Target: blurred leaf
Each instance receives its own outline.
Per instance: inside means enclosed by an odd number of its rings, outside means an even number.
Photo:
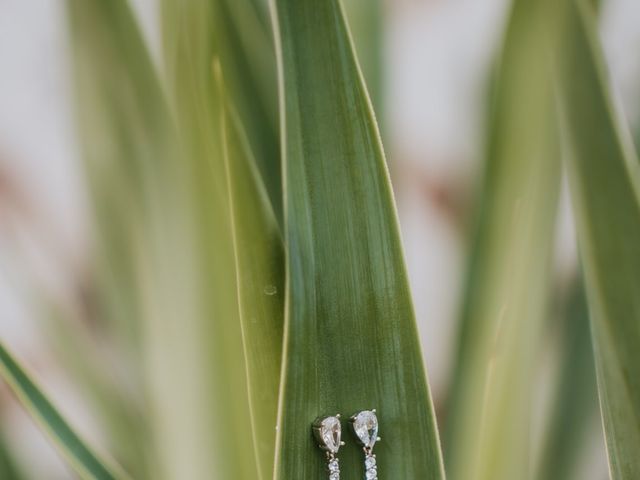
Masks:
[[[231,214],[235,205],[260,224],[270,225],[266,219],[258,218],[263,211],[249,209],[255,198],[234,198],[230,204],[226,159],[229,163],[248,161],[243,158],[231,158],[237,151],[234,137],[227,138],[227,159],[224,152],[223,110],[227,95],[219,90],[213,77],[212,67],[219,59],[224,73],[226,55],[219,55],[234,40],[216,27],[225,17],[220,2],[188,2],[164,0],[162,4],[168,91],[178,131],[181,175],[185,182],[179,211],[185,232],[191,237],[164,244],[158,252],[157,267],[165,271],[150,278],[163,277],[168,281],[158,285],[155,313],[151,318],[164,317],[164,328],[156,326],[157,344],[181,348],[184,356],[178,363],[161,357],[161,349],[157,350],[154,363],[159,376],[169,370],[181,386],[179,393],[166,391],[168,383],[159,381],[156,396],[161,396],[162,417],[172,416],[168,430],[164,434],[163,459],[167,463],[163,473],[166,478],[210,478],[213,471],[218,478],[260,478],[273,460],[265,460],[265,449],[273,444],[273,432],[265,434],[264,422],[270,421],[273,430],[273,404],[257,405],[256,400],[260,394],[269,398],[275,394],[279,378],[278,345],[276,351],[244,351],[255,346],[255,336],[239,312],[236,261],[244,268],[247,252],[234,249],[234,233],[238,242],[235,246],[244,248],[242,237],[251,218],[243,217],[235,230]],[[167,316],[165,309],[176,308],[167,303],[179,287],[165,259],[177,250],[186,256],[177,268],[184,268],[179,284],[188,279],[189,293],[181,302],[181,310]],[[269,277],[274,266],[265,262],[263,272],[256,269],[256,278],[241,277],[241,290],[251,281],[263,281],[262,273]],[[264,243],[265,250],[273,245],[273,232],[269,230],[250,240]],[[256,312],[277,311],[275,300],[254,305]],[[264,296],[264,284],[259,291],[241,291],[241,300]],[[175,414],[176,403],[189,411],[188,423]],[[271,363],[256,370],[257,362],[269,357]],[[176,452],[175,441],[176,436],[187,441]],[[246,184],[235,185],[234,195],[243,193]],[[257,378],[265,369],[269,372],[276,370],[276,375]],[[270,285],[280,286],[283,279],[271,278]],[[176,329],[173,318],[181,318],[180,331]],[[272,348],[269,336],[261,347]],[[277,261],[277,252],[271,252],[271,261]],[[267,392],[255,389],[271,385]],[[172,230],[160,236],[175,235]],[[250,253],[262,256],[262,250]],[[254,452],[254,443],[261,453]]]
[[[114,288],[125,294],[119,297],[101,288],[102,300],[112,318],[122,312],[132,318],[138,331],[141,372],[139,387],[145,388],[149,440],[135,442],[146,450],[137,460],[146,465],[151,478],[208,478],[213,471],[227,478],[249,478],[252,472],[252,450],[242,450],[238,445],[251,445],[251,428],[246,413],[246,389],[241,338],[239,331],[232,249],[228,233],[228,206],[217,199],[226,197],[226,192],[210,186],[215,184],[209,160],[220,157],[220,138],[213,146],[203,138],[217,135],[217,110],[209,110],[209,95],[213,87],[209,41],[212,28],[209,16],[193,9],[193,16],[173,15],[177,33],[176,44],[167,43],[167,48],[175,48],[183,62],[200,67],[195,87],[190,84],[195,76],[192,68],[171,70],[180,73],[167,79],[169,93],[186,86],[189,95],[169,97],[175,102],[175,118],[170,118],[165,99],[142,38],[125,1],[73,0],[70,6],[76,37],[76,72],[82,131],[92,191],[96,197],[102,270],[110,271]],[[233,465],[251,472],[240,476],[228,467]],[[218,238],[213,231],[217,222],[225,234]],[[130,311],[118,312],[123,296]],[[218,178],[224,179],[224,164],[220,161]],[[134,426],[132,436],[148,432]],[[246,436],[246,441],[236,441],[236,432]],[[192,28],[187,24],[195,18],[198,24]],[[218,252],[221,260],[214,268]],[[222,432],[229,437],[225,445]]]
[[[92,219],[95,224],[93,265],[88,268],[88,275],[79,282],[89,324],[97,326],[96,331],[115,353],[114,357],[126,358],[128,369],[117,378],[124,387],[131,385],[136,398],[154,398],[145,395],[144,360],[148,352],[145,348],[144,291],[140,284],[143,269],[152,251],[148,234],[154,208],[162,209],[176,188],[179,178],[170,171],[171,135],[168,113],[159,81],[129,6],[125,0],[67,0],[73,62],[79,136],[91,199]],[[141,405],[128,404],[121,393],[113,392],[109,402],[98,403],[104,418],[126,418],[127,422],[111,425],[112,443],[116,454],[135,476],[144,475],[154,443],[148,440],[151,415],[140,416]],[[101,372],[94,370],[91,360],[85,360],[77,369],[92,369],[84,376],[96,379],[102,378]],[[112,359],[101,368],[114,374],[121,371]],[[147,404],[141,408],[148,413],[156,411]],[[77,345],[75,350],[82,355],[82,346]],[[166,185],[175,186],[165,194]],[[77,332],[73,332],[75,338],[83,338]]]
[[[275,394],[279,380],[279,359],[282,311],[277,306],[278,296],[258,304],[248,315],[261,313],[263,324],[247,328],[254,318],[240,320],[237,295],[252,281],[264,281],[268,273],[277,273],[278,252],[271,229],[256,234],[255,227],[271,225],[272,217],[261,217],[268,205],[254,211],[244,207],[256,207],[256,197],[243,198],[248,186],[241,182],[235,186],[236,204],[245,216],[232,223],[224,152],[221,92],[216,88],[211,66],[221,51],[249,55],[252,43],[239,45],[241,29],[235,24],[226,29],[216,28],[232,18],[233,7],[219,2],[188,3],[169,0],[162,1],[165,83],[170,110],[166,108],[165,99],[137,28],[124,1],[72,2],[82,36],[76,43],[82,124],[90,166],[92,190],[99,192],[97,216],[103,223],[100,233],[107,254],[105,263],[112,268],[113,283],[130,295],[131,311],[138,318],[150,442],[139,442],[150,450],[149,475],[154,478],[256,478],[258,461],[265,472],[272,468],[275,416]],[[255,260],[271,247],[270,261],[252,277],[246,275],[246,255]],[[265,340],[260,347],[275,349],[268,354],[257,348],[254,331],[262,333],[273,324],[272,341]],[[244,249],[245,231],[262,247],[248,253]],[[239,266],[245,269],[238,292],[234,252]],[[234,162],[249,161],[238,156],[237,136],[232,138]],[[269,286],[282,289],[282,276],[269,279]],[[110,308],[118,304],[116,295],[101,299]],[[264,297],[265,284],[258,292],[247,292],[246,298]],[[255,67],[251,61],[234,59],[243,67]],[[233,227],[238,227],[236,250],[232,239]],[[262,452],[256,456],[251,446],[254,440]],[[230,65],[233,72],[243,71],[235,64]],[[280,316],[263,318],[266,311]],[[234,86],[233,92],[251,88]],[[243,339],[250,349],[245,356]],[[246,227],[253,219],[257,226]],[[268,461],[264,450],[271,450]],[[249,394],[254,401],[250,409]]]
[[[458,349],[458,359],[446,422],[447,428],[445,451],[449,478],[456,480],[511,480],[529,475],[529,425],[531,412],[532,378],[535,369],[541,330],[547,310],[552,246],[559,187],[559,147],[554,119],[552,62],[549,53],[558,39],[558,2],[547,0],[535,2],[515,0],[509,19],[497,76],[489,125],[484,181],[480,199],[477,228],[470,263]]]
[[[41,391],[33,382],[24,370],[0,342],[0,372],[20,401],[39,425],[50,437],[56,447],[74,469],[83,479],[110,480],[126,477],[97,456],[73,430]]]
[[[281,234],[265,188],[262,182],[247,140],[236,114],[227,103],[224,107],[222,126],[223,132],[225,161],[228,181],[238,288],[239,309],[247,370],[247,376],[256,458],[261,479],[271,478],[273,470],[277,417],[284,311],[284,254]],[[218,81],[222,87],[221,75],[218,68]],[[221,97],[226,97],[223,89]]]
[[[7,480],[21,480],[25,477],[21,473],[17,467],[15,462],[4,438],[0,437],[0,478]]]
[[[139,299],[132,285],[136,278],[136,250],[131,246],[138,244],[140,218],[143,214],[147,180],[146,171],[166,157],[158,154],[166,143],[167,114],[158,79],[138,28],[126,0],[67,0],[76,93],[77,115],[86,173],[89,181],[93,212],[97,230],[94,240],[98,248],[96,284],[82,285],[98,310],[96,320],[104,321],[109,332],[120,341],[129,341],[136,353],[140,325],[138,318]],[[93,299],[94,287],[99,293],[99,298]]]
[[[279,414],[276,479],[326,479],[325,460],[311,436],[311,424],[318,415],[378,408],[383,440],[376,448],[381,478],[444,478],[434,415],[426,380],[400,244],[396,214],[384,156],[368,96],[356,61],[339,1],[277,0],[272,3],[279,61],[284,151],[284,185],[288,283],[286,302],[284,361]],[[345,448],[339,453],[344,472],[362,472],[363,456],[359,448]],[[354,441],[345,432],[345,441]]]
[[[572,2],[568,21],[565,58],[560,63],[567,134],[571,147],[569,166],[573,203],[577,219],[578,238],[585,271],[586,288],[591,318],[600,400],[608,449],[611,475],[613,479],[640,479],[640,328],[640,179],[637,160],[628,131],[623,127],[611,101],[596,33],[594,12],[587,3]]]
[[[588,313],[582,281],[578,280],[573,288],[561,326],[560,339],[560,372],[556,383],[554,398],[550,415],[537,477],[540,480],[561,480],[578,479],[578,466],[584,457],[586,441],[593,425],[597,410],[597,394],[595,372]]]
[[[127,472],[135,478],[145,477],[144,452],[144,445],[140,445],[148,435],[143,418],[144,405],[141,389],[128,388],[133,375],[129,375],[135,368],[128,355],[115,359],[112,351],[104,346],[105,332],[99,332],[102,338],[90,334],[83,323],[60,317],[63,312],[58,311],[49,322],[43,323],[42,328],[56,359],[69,377],[78,387],[82,395],[89,403],[96,418],[98,428],[110,441],[110,451]]]

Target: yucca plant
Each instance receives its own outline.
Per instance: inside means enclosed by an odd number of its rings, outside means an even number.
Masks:
[[[67,0],[78,122],[95,222],[96,262],[91,280],[96,299],[93,317],[116,355],[126,360],[127,372],[110,375],[95,367],[81,335],[60,323],[58,334],[71,354],[61,360],[95,395],[95,410],[112,453],[96,453],[69,425],[8,350],[0,344],[0,370],[15,393],[80,477],[90,479],[331,479],[311,433],[311,423],[320,415],[377,408],[383,441],[376,445],[378,475],[383,479],[445,479],[474,480],[575,479],[586,423],[595,411],[595,369],[611,479],[640,479],[640,176],[635,150],[611,101],[596,33],[596,10],[587,0],[513,0],[492,84],[483,179],[478,190],[475,234],[469,265],[454,377],[442,425],[444,460],[415,323],[386,160],[364,76],[380,96],[376,27],[380,25],[380,3],[348,2],[347,17],[339,0],[226,0],[161,0],[162,54],[156,65],[126,0]],[[566,312],[553,313],[552,264],[555,220],[563,171],[569,179],[585,283],[576,280]],[[557,383],[544,434],[537,440],[530,433],[541,350],[550,331],[560,331]],[[362,451],[349,445],[340,451],[341,479],[364,478]],[[346,18],[366,20],[355,45],[370,58],[363,78]],[[0,444],[0,478],[21,478],[5,446]]]

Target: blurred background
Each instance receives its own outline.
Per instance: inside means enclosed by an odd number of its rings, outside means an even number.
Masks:
[[[471,215],[480,175],[489,81],[503,29],[508,0],[387,0],[381,7],[384,15],[367,18],[366,1],[375,9],[374,0],[344,0],[356,45],[373,98],[391,170],[422,343],[438,417],[446,412],[446,394],[455,358],[455,345],[464,275],[471,238]],[[98,419],[93,414],[96,400],[81,381],[82,373],[67,369],[68,341],[56,333],[58,322],[85,323],[96,364],[107,358],[110,368],[121,369],[119,389],[134,396],[133,387],[126,384],[128,361],[112,350],[108,338],[101,338],[99,326],[92,325],[92,292],[85,286],[94,266],[91,211],[75,122],[69,43],[63,0],[0,0],[0,337],[28,365],[65,415],[94,444],[105,445]],[[636,125],[640,103],[640,4],[635,0],[603,0],[601,31],[612,84],[630,124]],[[26,479],[55,479],[73,478],[61,460],[4,386],[0,384],[0,441]],[[567,193],[563,193],[556,245],[556,279],[559,298],[571,295],[577,268],[576,248]],[[579,478],[601,480],[608,476],[598,415],[593,412],[588,444],[582,449]],[[154,0],[132,0],[156,60],[159,56],[158,11]],[[551,328],[541,364],[536,408],[542,418],[549,401],[547,391],[556,349]],[[534,426],[533,435],[541,435],[542,427]]]

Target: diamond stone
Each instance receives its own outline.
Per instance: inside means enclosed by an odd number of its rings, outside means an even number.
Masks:
[[[332,472],[339,472],[339,464],[337,459],[333,459],[328,465],[329,471]]]
[[[370,456],[366,458],[365,463],[365,467],[368,469],[372,468],[376,466],[376,461],[375,457],[371,456]]]
[[[357,436],[364,447],[371,449],[376,443],[378,435],[378,422],[376,414],[372,411],[363,411],[358,413],[353,422],[353,428]]]
[[[366,479],[369,480],[373,480],[377,479],[377,470],[374,468],[370,469],[369,468],[366,472]]]
[[[334,416],[330,416],[323,419],[320,423],[318,430],[319,440],[323,443],[322,447],[332,453],[337,453],[339,449],[341,440],[341,427],[340,420]]]
[[[340,479],[340,475],[339,472],[334,472],[330,474],[330,480],[338,480]]]

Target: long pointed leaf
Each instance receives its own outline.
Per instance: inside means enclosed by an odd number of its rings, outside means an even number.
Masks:
[[[187,212],[191,212],[193,241],[192,256],[196,263],[188,266],[194,279],[194,305],[196,309],[186,320],[192,333],[183,342],[199,354],[191,357],[188,364],[199,372],[197,385],[188,385],[193,397],[192,419],[201,425],[177,425],[181,418],[175,417],[174,429],[183,436],[194,430],[198,439],[176,457],[170,478],[209,478],[213,472],[220,478],[263,478],[272,466],[274,435],[276,389],[279,378],[280,333],[276,329],[263,339],[255,336],[267,332],[277,316],[264,318],[272,313],[278,315],[277,297],[260,304],[252,302],[265,296],[264,289],[282,288],[282,278],[275,273],[282,254],[270,249],[275,245],[271,221],[263,217],[265,205],[259,204],[267,197],[245,196],[254,186],[251,178],[237,180],[237,175],[245,175],[249,170],[243,163],[249,162],[224,112],[227,94],[216,85],[211,66],[219,61],[223,73],[230,42],[235,41],[220,25],[228,16],[221,2],[189,2],[163,0],[163,13],[165,50],[169,89],[180,140],[180,153],[188,185]],[[257,242],[260,248],[247,253],[245,233],[254,235],[249,242]],[[256,292],[250,283],[267,279],[269,283]],[[254,254],[253,260],[260,258],[248,273],[246,264]],[[167,436],[166,452],[171,455],[171,437]],[[260,324],[254,327],[252,315],[260,315]],[[171,407],[170,401],[163,401],[167,416]],[[263,404],[257,403],[260,395],[267,401]],[[264,225],[264,232],[255,230]]]
[[[517,0],[513,4],[496,79],[496,95],[492,106],[483,188],[479,205],[478,226],[472,254],[458,349],[458,362],[448,414],[445,453],[449,477],[458,480],[510,480],[529,475],[529,426],[531,411],[532,383],[538,343],[546,312],[549,289],[552,243],[560,181],[559,143],[555,131],[553,93],[553,64],[550,53],[558,37],[557,2],[552,0],[534,2]]]
[[[216,26],[217,36],[220,40],[220,60],[225,72],[228,93],[237,107],[238,114],[247,133],[247,139],[252,149],[256,153],[254,161],[259,170],[278,221],[282,224],[282,196],[278,115],[277,110],[277,81],[275,55],[272,32],[269,24],[264,24],[262,7],[249,0],[217,0],[219,16]]]
[[[156,208],[160,210],[177,195],[180,177],[173,172],[171,162],[172,137],[168,111],[159,80],[130,7],[125,0],[67,0],[79,133],[94,222],[91,276],[87,281],[94,300],[91,321],[103,327],[116,352],[131,360],[127,379],[133,386],[134,402],[128,403],[118,398],[118,392],[103,398],[100,408],[107,417],[118,417],[123,429],[110,439],[114,446],[114,452],[136,477],[148,474],[148,466],[155,464],[148,458],[156,446],[153,431],[146,430],[155,423],[150,415],[141,415],[140,410],[148,413],[157,411],[139,398],[153,399],[153,395],[144,395],[145,386],[143,360],[149,349],[139,347],[147,344],[147,329],[148,323],[144,321],[145,282],[141,282],[142,273],[153,251],[150,224]],[[83,367],[89,370],[91,362],[84,362]],[[105,369],[113,370],[113,365],[106,365]]]
[[[128,273],[119,277],[133,299],[135,318],[139,327],[150,438],[140,446],[149,450],[148,467],[153,478],[209,479],[212,474],[225,478],[253,478],[256,474],[249,414],[242,342],[237,309],[235,275],[221,137],[219,126],[219,103],[210,66],[215,54],[213,8],[206,3],[164,2],[165,12],[170,14],[165,36],[168,98],[174,110],[170,113],[138,29],[124,0],[71,0],[74,23],[88,41],[76,43],[79,73],[86,113],[82,125],[89,134],[86,148],[98,175],[92,176],[92,186],[103,192],[106,210],[98,213],[102,220],[112,221],[104,231],[124,236],[117,259]],[[109,305],[117,305],[117,299],[107,298]]]
[[[540,480],[568,480],[577,477],[589,435],[597,414],[597,395],[595,370],[586,298],[582,283],[582,279],[578,279],[571,293],[560,327],[560,371],[555,386],[552,406],[544,439],[542,454],[536,477]]]
[[[0,437],[0,478],[11,480],[22,480],[25,478],[15,463],[7,444],[4,438]]]
[[[588,300],[590,310],[601,407],[612,479],[640,479],[640,349],[640,217],[640,175],[637,158],[628,132],[622,125],[611,101],[596,34],[594,12],[587,3],[576,1],[571,3],[567,32],[565,60],[560,63],[566,127],[571,148],[569,166],[573,203],[577,221],[579,245],[584,267]]]
[[[425,375],[404,266],[392,193],[376,124],[338,0],[275,0],[272,5],[279,59],[284,159],[284,178],[288,284],[286,301],[285,340],[278,431],[276,479],[325,479],[324,457],[311,437],[311,424],[318,415],[378,408],[383,440],[376,448],[381,478],[439,479],[444,477],[434,414]],[[354,478],[363,468],[362,454],[356,447],[339,452],[345,475]],[[345,441],[354,442],[345,432]]]
[[[282,344],[284,305],[284,256],[282,236],[266,189],[263,184],[238,117],[227,103],[223,108],[223,118],[222,123],[225,161],[229,191],[238,292],[239,310],[246,363],[249,400],[253,430],[254,449],[260,478],[265,479],[270,478],[273,468],[276,433],[274,427],[276,423]],[[218,82],[222,83],[221,75],[218,68]]]
[[[0,342],[0,372],[21,402],[37,422],[49,436],[70,464],[83,479],[102,480],[114,480],[118,478],[126,478],[124,474],[118,472],[105,461],[97,456],[69,425],[29,376]]]

